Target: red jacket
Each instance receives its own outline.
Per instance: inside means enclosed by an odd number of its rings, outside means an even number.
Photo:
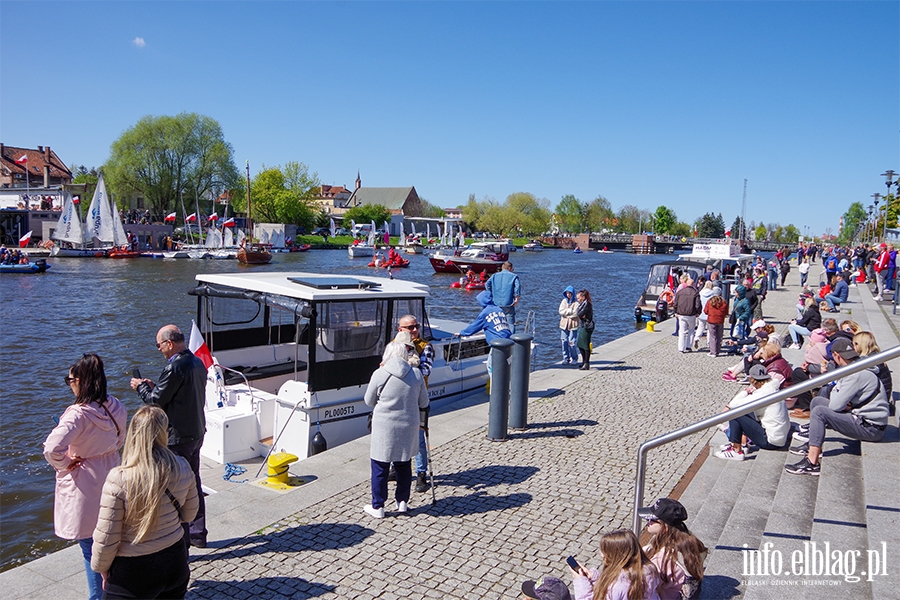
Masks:
[[[885,248],[876,260],[874,265],[874,269],[876,272],[880,272],[888,267],[889,262],[890,258],[889,252]]]
[[[703,311],[708,317],[708,323],[713,324],[723,324],[728,315],[728,303],[723,301],[723,303],[719,309],[714,308],[710,299],[705,306]]]

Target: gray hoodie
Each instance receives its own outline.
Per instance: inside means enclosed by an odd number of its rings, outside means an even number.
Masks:
[[[847,412],[848,403],[852,407],[848,412],[863,418],[872,423],[880,425],[886,424],[889,413],[889,407],[884,389],[877,375],[877,367],[846,376],[837,381],[830,394],[829,408],[839,412]],[[878,394],[862,407],[855,407],[872,396],[878,388]]]
[[[412,367],[408,363],[397,357],[391,357],[378,369],[373,373],[364,397],[366,404],[375,407],[373,411],[370,456],[374,460],[382,462],[403,462],[411,460],[418,451],[418,433],[420,425],[419,410],[427,407],[429,403],[425,383],[420,370]]]

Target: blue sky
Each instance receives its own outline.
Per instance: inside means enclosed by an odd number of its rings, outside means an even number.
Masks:
[[[900,3],[891,2],[13,2],[0,1],[0,141],[15,146],[49,145],[69,164],[102,165],[114,139],[143,116],[197,112],[218,120],[241,168],[248,159],[253,170],[294,160],[306,163],[325,183],[352,186],[358,169],[365,186],[415,186],[420,195],[438,206],[459,206],[472,194],[502,201],[512,192],[528,191],[555,204],[567,193],[587,202],[601,194],[616,208],[629,204],[652,210],[663,203],[689,223],[708,211],[721,212],[728,225],[740,212],[744,177],[748,179],[747,220],[793,224],[812,233],[837,232],[839,217],[854,200],[869,205],[871,193],[886,191],[880,172],[900,169]]]

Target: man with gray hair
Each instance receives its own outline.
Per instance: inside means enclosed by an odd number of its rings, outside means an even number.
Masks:
[[[156,337],[156,346],[168,362],[156,384],[148,379],[131,378],[130,387],[136,390],[144,403],[157,405],[162,408],[168,417],[169,423],[168,447],[173,453],[186,459],[195,475],[199,499],[199,507],[195,520],[185,526],[188,533],[186,540],[194,547],[206,547],[208,532],[205,523],[205,507],[200,478],[200,451],[205,433],[205,415],[204,411],[207,370],[202,361],[187,348],[183,332],[176,325],[166,325],[159,330]]]

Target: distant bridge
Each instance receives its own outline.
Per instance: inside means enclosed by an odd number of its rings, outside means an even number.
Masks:
[[[673,253],[680,250],[691,250],[694,244],[703,243],[726,243],[731,240],[723,238],[704,238],[680,237],[664,235],[639,235],[624,233],[601,234],[597,233],[569,236],[547,236],[540,238],[542,243],[551,246],[570,249],[577,245],[581,248],[598,249],[607,248],[611,250],[625,251],[630,253],[661,254]],[[773,252],[786,245],[793,249],[793,245],[773,242],[750,241],[743,245],[742,250],[747,253],[754,251]]]

